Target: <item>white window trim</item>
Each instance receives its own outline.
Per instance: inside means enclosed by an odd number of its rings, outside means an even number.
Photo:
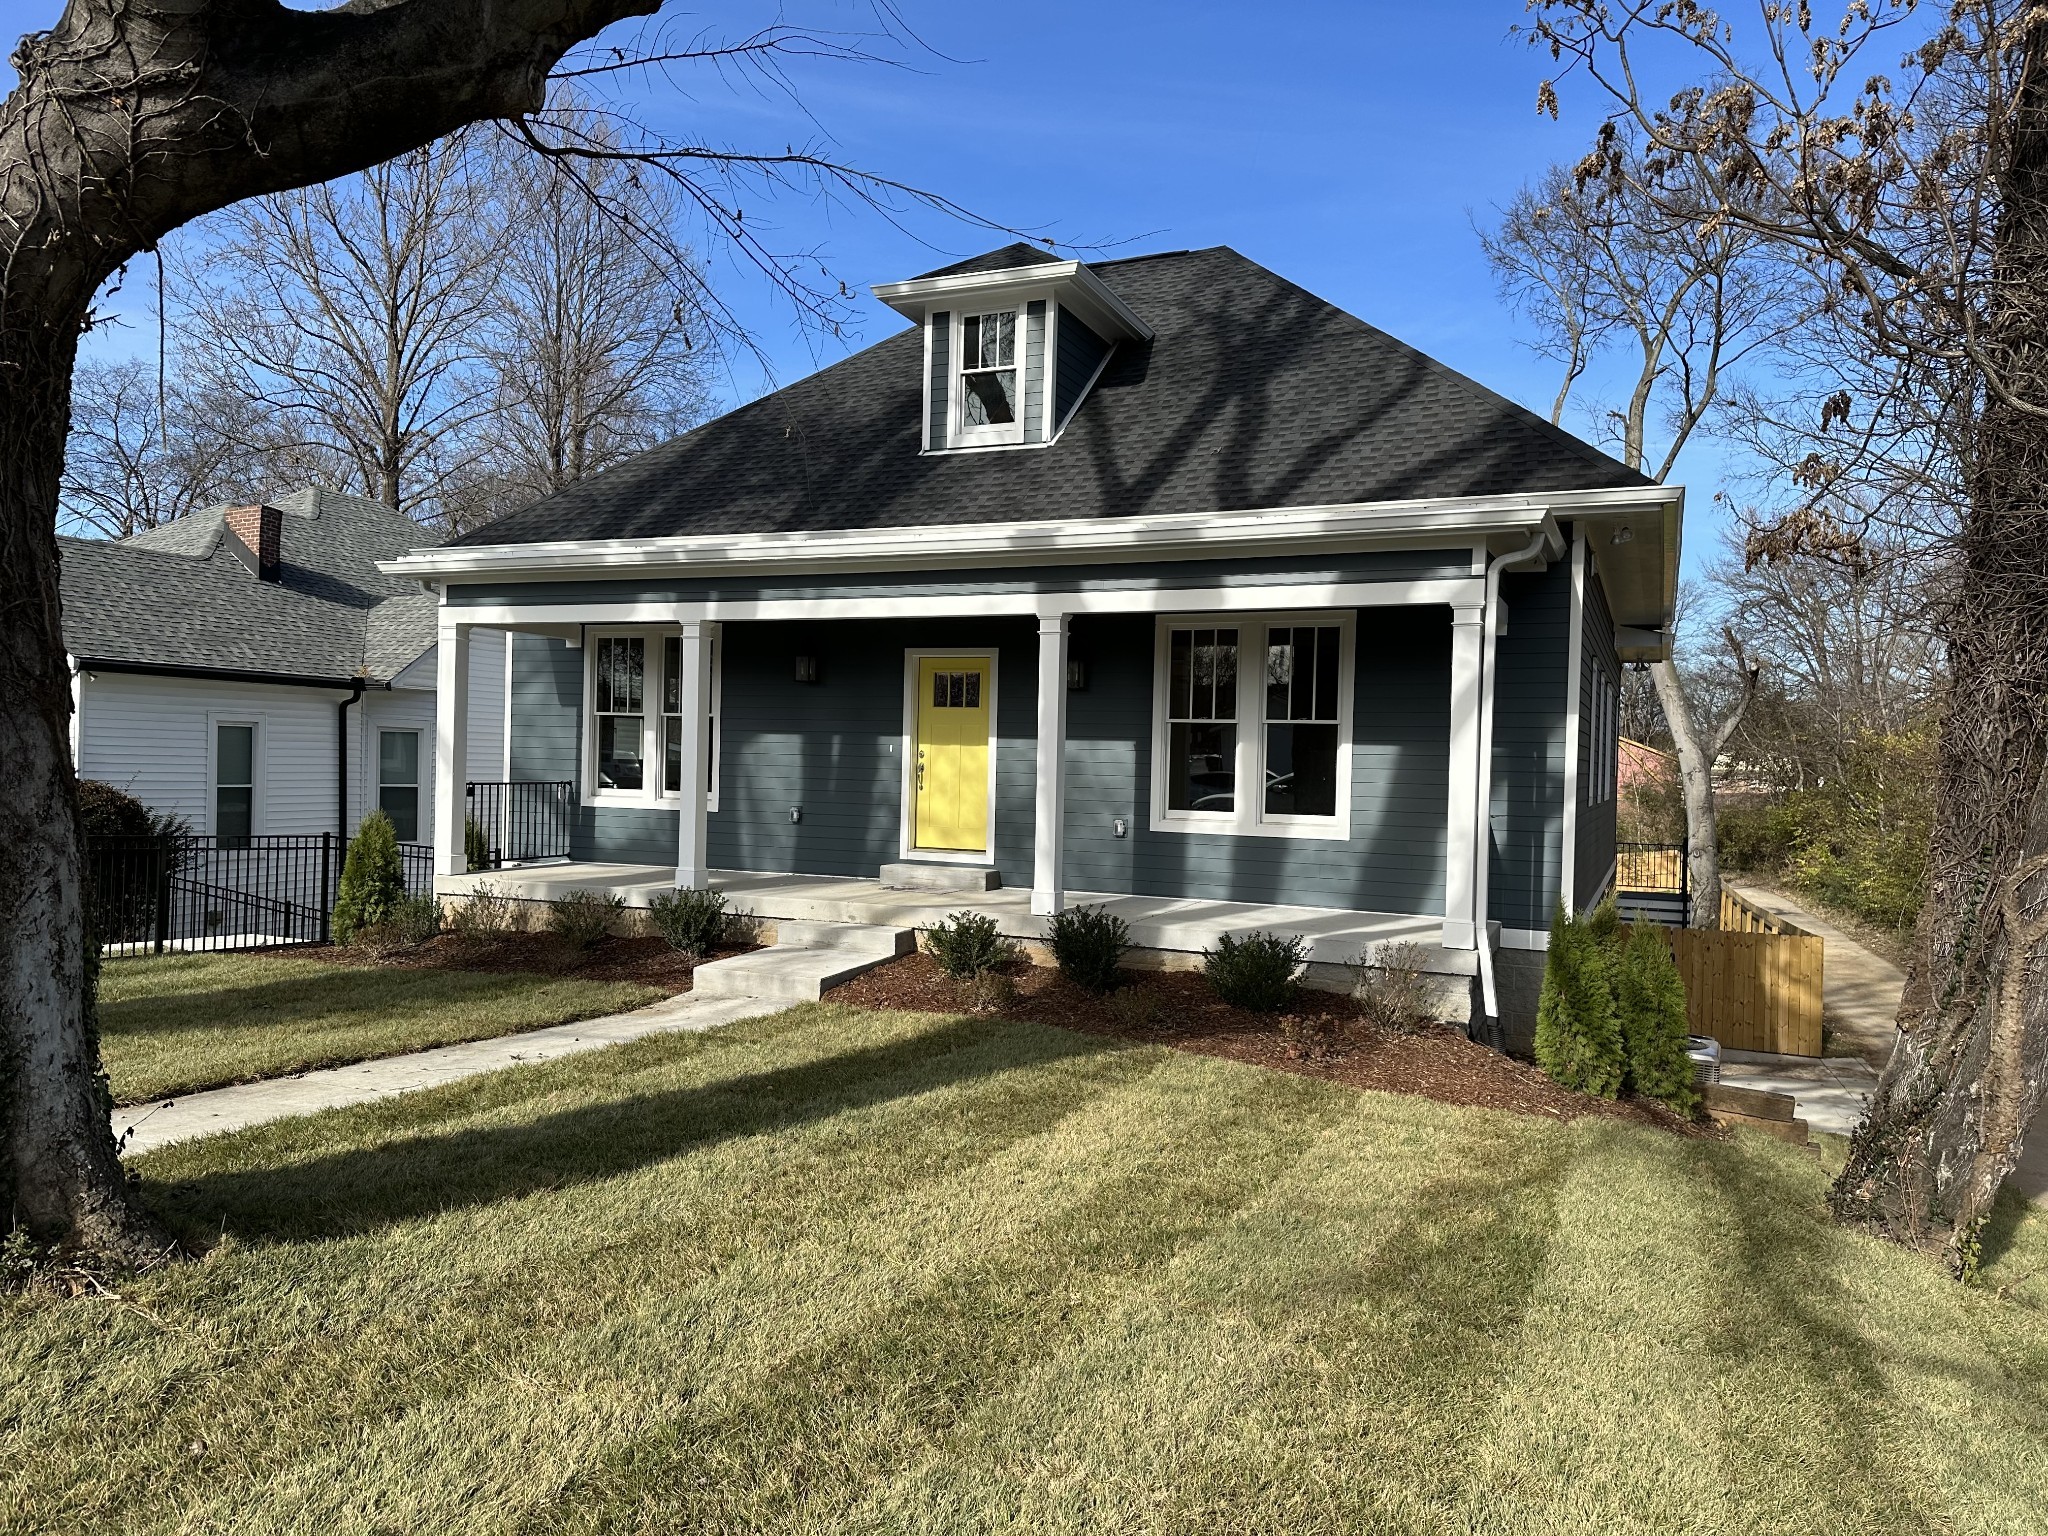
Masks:
[[[428,801],[431,791],[423,781],[431,749],[424,740],[426,733],[421,727],[399,725],[387,726],[380,723],[374,727],[376,742],[374,785],[374,805],[382,809],[382,790],[387,787],[408,787],[397,784],[387,786],[382,777],[381,737],[386,734],[408,734],[415,737],[415,774],[411,786],[416,794],[415,814],[415,836],[410,841],[418,845],[422,840],[420,833],[431,830]]]
[[[678,625],[609,625],[589,627],[583,637],[583,685],[581,711],[581,803],[586,806],[619,806],[679,810],[682,796],[662,789],[664,753],[662,700],[665,639],[681,635]],[[642,638],[647,642],[643,694],[643,787],[637,791],[597,788],[597,739],[595,701],[597,641],[618,638]],[[707,812],[718,811],[724,717],[722,707],[722,675],[725,652],[721,625],[712,624],[713,654],[709,686],[712,721],[711,752],[706,798]]]
[[[966,408],[964,338],[967,311],[957,306],[950,316],[948,450],[1030,446],[1026,436],[1025,397],[1029,359],[1029,306],[1044,295],[1030,294],[989,301],[993,307],[973,310],[975,315],[998,314],[1013,309],[1015,316],[1015,360],[1017,420],[1012,424],[974,428],[965,424]]]
[[[252,729],[251,802],[250,833],[251,838],[264,835],[267,809],[265,783],[266,722],[262,715],[243,712],[208,713],[207,720],[206,758],[205,825],[210,836],[222,836],[218,821],[218,792],[219,788],[218,731],[221,726],[247,726]]]
[[[1156,621],[1152,722],[1150,828],[1158,832],[1274,837],[1326,841],[1351,840],[1353,703],[1355,688],[1355,612],[1328,609],[1285,612],[1182,614],[1160,615]],[[1270,627],[1326,625],[1339,629],[1338,738],[1335,815],[1326,817],[1268,815],[1264,809],[1264,664],[1246,665],[1246,656],[1264,657]],[[1257,786],[1253,793],[1239,793],[1232,813],[1168,810],[1168,715],[1171,630],[1193,627],[1227,627],[1239,631],[1239,659],[1236,766],[1238,786]]]
[[[995,647],[962,646],[905,648],[904,661],[901,797],[899,820],[899,856],[907,861],[953,863],[982,867],[993,867],[997,842],[999,656]],[[988,748],[986,844],[985,851],[928,850],[915,846],[915,773],[919,661],[932,657],[986,659],[988,667]]]

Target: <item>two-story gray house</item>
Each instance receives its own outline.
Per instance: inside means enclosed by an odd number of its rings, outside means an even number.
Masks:
[[[606,883],[638,900],[662,886],[724,885],[762,917],[895,913],[906,888],[946,907],[980,904],[1021,934],[1073,901],[1112,901],[1150,948],[1191,953],[1229,929],[1298,930],[1330,961],[1390,937],[1426,942],[1436,969],[1471,978],[1474,1012],[1527,1015],[1524,978],[1559,899],[1583,906],[1612,879],[1618,669],[1666,652],[1684,497],[1225,247],[1084,264],[1016,245],[874,292],[910,323],[882,342],[460,540],[386,564],[439,593],[439,866],[445,890],[464,884],[454,796],[477,775],[457,730],[472,634],[511,631],[508,779],[574,788],[566,868],[528,872],[532,893]]]

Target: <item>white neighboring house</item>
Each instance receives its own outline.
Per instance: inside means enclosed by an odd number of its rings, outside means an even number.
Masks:
[[[376,565],[420,546],[420,525],[379,503],[316,487],[261,506],[216,507],[119,541],[60,538],[64,632],[74,677],[73,755],[80,777],[110,783],[157,811],[182,815],[196,832],[231,837],[354,832],[365,813],[382,805],[406,844],[433,841],[437,601],[414,581],[383,575]],[[497,777],[505,755],[506,645],[502,632],[472,643],[466,754],[469,764]]]

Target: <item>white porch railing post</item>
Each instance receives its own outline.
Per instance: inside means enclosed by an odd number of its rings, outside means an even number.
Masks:
[[[1052,915],[1064,907],[1064,763],[1067,723],[1068,615],[1040,616],[1037,692],[1037,734],[1033,880],[1030,909],[1035,915]]]
[[[448,619],[445,607],[438,634],[435,749],[434,820],[435,868],[437,875],[459,875],[467,872],[465,833],[466,821],[468,706],[472,625]],[[363,765],[365,785],[374,782],[375,764],[367,760]]]
[[[681,624],[679,705],[680,713],[680,756],[683,769],[675,882],[676,889],[704,889],[709,887],[708,827],[707,803],[710,748],[708,718],[710,683],[710,625],[700,620],[686,620]],[[648,754],[651,765],[661,760],[653,753]]]
[[[1445,883],[1445,913],[1442,942],[1446,949],[1473,949],[1478,946],[1479,916],[1475,908],[1477,860],[1481,856],[1479,790],[1481,737],[1481,677],[1484,606],[1455,605],[1452,610],[1448,820]]]

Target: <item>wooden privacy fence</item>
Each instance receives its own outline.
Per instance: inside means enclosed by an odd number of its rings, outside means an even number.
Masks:
[[[1666,929],[1685,986],[1691,1032],[1716,1038],[1725,1048],[1816,1057],[1820,1056],[1824,942],[1724,892],[1722,930]]]

